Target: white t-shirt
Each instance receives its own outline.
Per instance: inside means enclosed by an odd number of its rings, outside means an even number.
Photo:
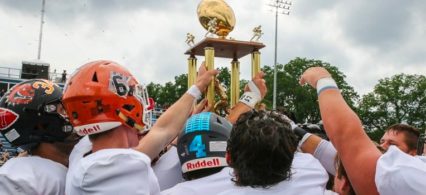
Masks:
[[[47,194],[52,195],[63,195],[65,188],[65,180],[67,169],[64,165],[61,164],[48,159],[35,156],[29,156],[27,157],[18,157],[8,160],[0,169],[0,194],[9,194],[18,195],[22,194],[41,195]]]
[[[231,180],[232,169],[228,167],[224,167],[221,171],[212,175],[205,177],[201,178],[180,183],[173,187],[167,190],[161,192],[162,195],[215,195],[225,190],[232,188],[234,184]]]
[[[162,155],[158,161],[152,167],[157,177],[160,186],[160,190],[164,190],[172,187],[179,183],[183,182],[184,180],[182,176],[181,166],[177,152],[177,148],[173,146],[166,152],[166,153]]]
[[[159,188],[157,179],[151,167],[151,159],[143,153],[130,149],[102,149],[83,158],[73,166],[73,171],[69,174],[70,189],[67,189],[68,194],[74,195],[77,194],[100,194],[104,195],[129,194],[159,194]]]
[[[326,184],[328,180],[328,175],[326,171],[322,166],[318,160],[314,158],[311,154],[307,154],[296,152],[293,160],[291,169],[292,173],[291,179],[283,181],[269,188],[258,188],[233,186],[232,189],[224,191],[219,195],[256,195],[260,194],[293,195],[300,195],[304,194],[315,195],[324,194]]]
[[[417,195],[422,195],[426,194],[426,158],[418,156],[414,157],[405,153],[400,150],[395,146],[390,146],[387,152],[380,157],[377,163],[376,168],[375,182],[378,190],[381,195],[398,195],[402,194]]]

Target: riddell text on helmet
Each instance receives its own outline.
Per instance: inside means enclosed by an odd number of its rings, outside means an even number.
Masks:
[[[100,131],[100,127],[99,125],[95,125],[91,127],[86,127],[82,129],[78,130],[78,134],[81,135],[93,134],[94,133]]]
[[[189,162],[186,163],[186,167],[187,171],[191,171],[195,169],[208,168],[212,167],[216,167],[220,166],[220,163],[219,158],[211,158],[213,159],[203,160],[202,160],[194,162],[193,163]]]

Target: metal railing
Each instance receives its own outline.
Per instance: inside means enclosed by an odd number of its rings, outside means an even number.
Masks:
[[[6,67],[1,67],[0,65],[0,77],[13,78],[17,79],[21,79],[22,71],[22,69]],[[58,73],[54,71],[55,72],[49,72],[49,77],[48,79],[56,83],[64,83],[64,81],[62,79],[62,77],[63,73]],[[68,76],[70,75],[66,74],[66,78],[68,78]],[[27,74],[33,74],[31,73],[24,73]]]
[[[6,77],[9,78],[16,78],[20,79],[21,77],[21,71],[22,71],[21,69],[6,67],[0,67],[0,76]]]

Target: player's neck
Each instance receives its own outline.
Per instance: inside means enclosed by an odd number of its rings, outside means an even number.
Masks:
[[[93,145],[92,148],[92,152],[95,152],[103,149],[122,148],[128,148],[132,147],[129,141],[128,131],[125,127],[121,126],[113,130],[111,130],[104,132],[100,135],[96,136],[95,138],[91,139]],[[137,137],[136,133],[135,136]]]
[[[56,162],[68,167],[69,159],[68,161],[69,155],[65,154],[64,153],[59,151],[54,145],[55,144],[47,143],[40,143],[37,148],[36,148],[31,151],[32,155],[40,156],[40,157],[48,159]]]

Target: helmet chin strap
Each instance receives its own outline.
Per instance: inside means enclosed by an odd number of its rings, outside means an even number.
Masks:
[[[141,133],[143,133],[145,131],[144,126],[142,126],[138,124],[132,119],[123,114],[121,111],[118,111],[118,115],[120,119],[121,119],[129,126],[137,130]]]

